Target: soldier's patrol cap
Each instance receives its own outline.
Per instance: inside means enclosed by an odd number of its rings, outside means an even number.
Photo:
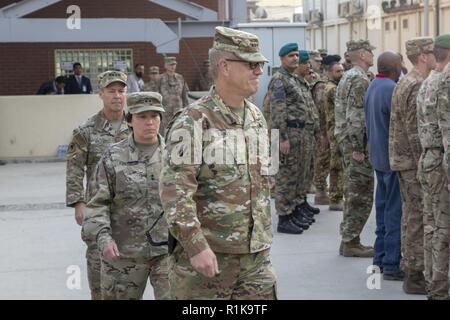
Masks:
[[[438,47],[448,49],[450,49],[450,34],[444,34],[437,37],[436,36],[435,42],[435,46]]]
[[[286,56],[287,55],[292,52],[297,51],[299,51],[298,44],[296,43],[288,43],[286,44],[280,48],[279,52],[279,56],[282,57]]]
[[[434,42],[433,38],[429,37],[417,37],[406,41],[406,54],[407,56],[411,56],[423,53],[432,53],[434,49]]]
[[[319,62],[323,61],[323,59],[320,54],[319,51],[315,50],[309,52],[310,58],[311,59],[312,59]]]
[[[268,62],[268,60],[264,57],[260,51],[259,43],[259,39],[256,35],[246,32],[225,27],[220,26],[215,28],[216,32],[214,38],[213,48],[223,51],[230,52],[234,54],[241,59],[245,61],[252,62]]]
[[[133,114],[142,113],[140,112],[150,111],[165,112],[164,108],[162,104],[162,97],[159,93],[155,92],[137,92],[127,95],[127,109],[129,113]]]
[[[169,57],[165,57],[164,60],[165,64],[170,65],[177,64],[176,57],[170,56]]]
[[[159,73],[159,67],[157,66],[151,66],[149,69],[150,73]]]
[[[300,50],[299,53],[299,62],[302,63],[310,60],[310,56],[308,52],[309,51],[304,50]]]
[[[356,51],[362,49],[369,51],[372,51],[376,49],[376,47],[371,45],[369,40],[351,40],[346,43],[347,47],[347,51],[350,52]]]
[[[328,53],[327,49],[320,49],[318,50],[321,56],[322,55],[326,55],[324,56],[328,55]]]
[[[127,76],[125,73],[118,71],[106,71],[98,75],[98,80],[99,88],[104,88],[114,82],[119,82],[124,84],[127,85]]]

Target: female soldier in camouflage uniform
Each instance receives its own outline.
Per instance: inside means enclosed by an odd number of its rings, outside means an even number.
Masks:
[[[169,286],[167,275],[167,224],[163,215],[159,194],[158,184],[164,143],[158,134],[163,108],[161,104],[162,98],[160,94],[152,92],[141,92],[128,95],[127,101],[128,107],[127,122],[133,131],[128,138],[112,146],[103,154],[96,171],[95,194],[87,206],[87,212],[83,223],[86,236],[96,240],[102,257],[101,286],[103,299],[141,299],[145,289],[148,277],[153,286],[156,299],[168,299]]]

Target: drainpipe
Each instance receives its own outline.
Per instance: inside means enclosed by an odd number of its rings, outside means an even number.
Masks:
[[[424,36],[429,36],[429,0],[424,0]]]
[[[437,37],[440,33],[440,0],[435,0],[435,34]]]

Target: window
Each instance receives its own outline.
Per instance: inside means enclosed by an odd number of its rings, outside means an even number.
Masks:
[[[397,21],[394,21],[393,24],[393,29],[394,31],[397,30]]]
[[[76,62],[80,62],[83,68],[84,75],[90,78],[94,92],[98,90],[97,75],[108,70],[120,70],[128,74],[133,70],[133,53],[132,49],[57,49],[55,52],[55,75],[70,75],[73,73],[72,68],[72,64]]]
[[[403,19],[403,29],[408,29],[409,25],[409,20],[407,19]]]
[[[385,22],[385,31],[390,31],[390,22]]]

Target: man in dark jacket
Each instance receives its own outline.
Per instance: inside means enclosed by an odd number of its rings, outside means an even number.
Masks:
[[[388,51],[381,54],[378,59],[378,74],[369,87],[365,95],[364,108],[369,150],[369,160],[376,173],[377,179],[377,186],[375,198],[376,216],[376,239],[374,247],[374,255],[373,264],[381,269],[384,273],[383,278],[387,280],[403,280],[403,274],[400,270],[401,248],[400,233],[402,208],[399,184],[397,173],[391,170],[389,162],[389,132],[392,94],[401,73],[401,57],[395,52]]]

